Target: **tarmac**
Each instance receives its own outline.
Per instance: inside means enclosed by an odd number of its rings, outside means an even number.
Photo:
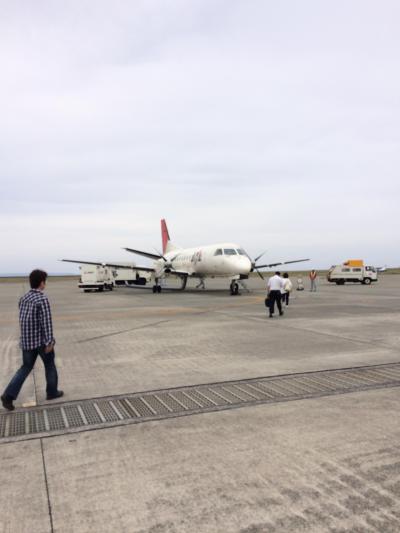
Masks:
[[[400,532],[400,459],[399,386],[386,387],[293,401],[245,406],[240,408],[76,432],[0,442],[0,533],[94,532],[98,533],[235,532]],[[400,362],[400,275],[381,275],[377,284],[335,286],[320,278],[316,293],[295,291],[283,317],[267,318],[262,280],[255,278],[248,281],[249,292],[230,297],[226,280],[206,281],[208,291],[194,290],[153,294],[150,290],[122,288],[104,293],[81,293],[73,280],[48,281],[47,292],[52,305],[60,386],[66,393],[59,403],[209,383]],[[28,288],[26,282],[0,284],[0,387],[2,391],[20,364],[17,300]],[[15,403],[18,411],[28,413],[39,406],[51,405],[46,401],[43,366],[39,360]]]

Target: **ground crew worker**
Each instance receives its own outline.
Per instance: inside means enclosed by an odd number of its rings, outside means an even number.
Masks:
[[[310,274],[309,275],[311,285],[310,286],[310,291],[312,292],[316,292],[316,284],[317,274],[316,270],[311,270]]]

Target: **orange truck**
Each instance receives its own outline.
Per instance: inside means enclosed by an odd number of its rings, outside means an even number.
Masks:
[[[376,267],[364,265],[364,261],[361,259],[349,259],[341,265],[333,265],[328,272],[327,279],[329,282],[333,282],[339,285],[343,285],[347,282],[359,282],[366,285],[368,285],[378,280]]]

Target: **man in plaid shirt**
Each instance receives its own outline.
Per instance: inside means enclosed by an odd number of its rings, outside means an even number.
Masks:
[[[50,306],[47,296],[43,293],[48,273],[40,270],[33,270],[29,277],[31,290],[20,299],[19,306],[19,316],[21,335],[20,345],[22,350],[23,363],[12,379],[1,397],[3,407],[9,410],[14,410],[13,401],[16,399],[25,380],[33,368],[39,354],[45,366],[47,400],[51,400],[62,396],[64,391],[58,390],[58,376],[56,367],[54,350],[55,340],[53,336],[52,320]]]

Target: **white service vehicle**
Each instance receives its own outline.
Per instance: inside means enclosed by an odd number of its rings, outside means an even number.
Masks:
[[[121,263],[121,268],[116,267],[112,268],[112,272],[115,286],[132,285],[146,285],[151,279],[151,273],[146,272],[142,271],[134,270],[135,264],[133,263]],[[126,267],[132,267],[130,269]]]
[[[360,282],[363,284],[368,285],[372,282],[376,282],[378,278],[376,268],[371,266],[358,265],[354,266],[350,264],[336,265],[332,266],[327,275],[327,281],[336,283],[338,285],[343,285],[347,282]]]
[[[91,265],[83,264],[79,266],[80,272],[80,280],[78,287],[85,292],[96,291],[113,290],[114,284],[114,279],[111,267],[99,265]]]

